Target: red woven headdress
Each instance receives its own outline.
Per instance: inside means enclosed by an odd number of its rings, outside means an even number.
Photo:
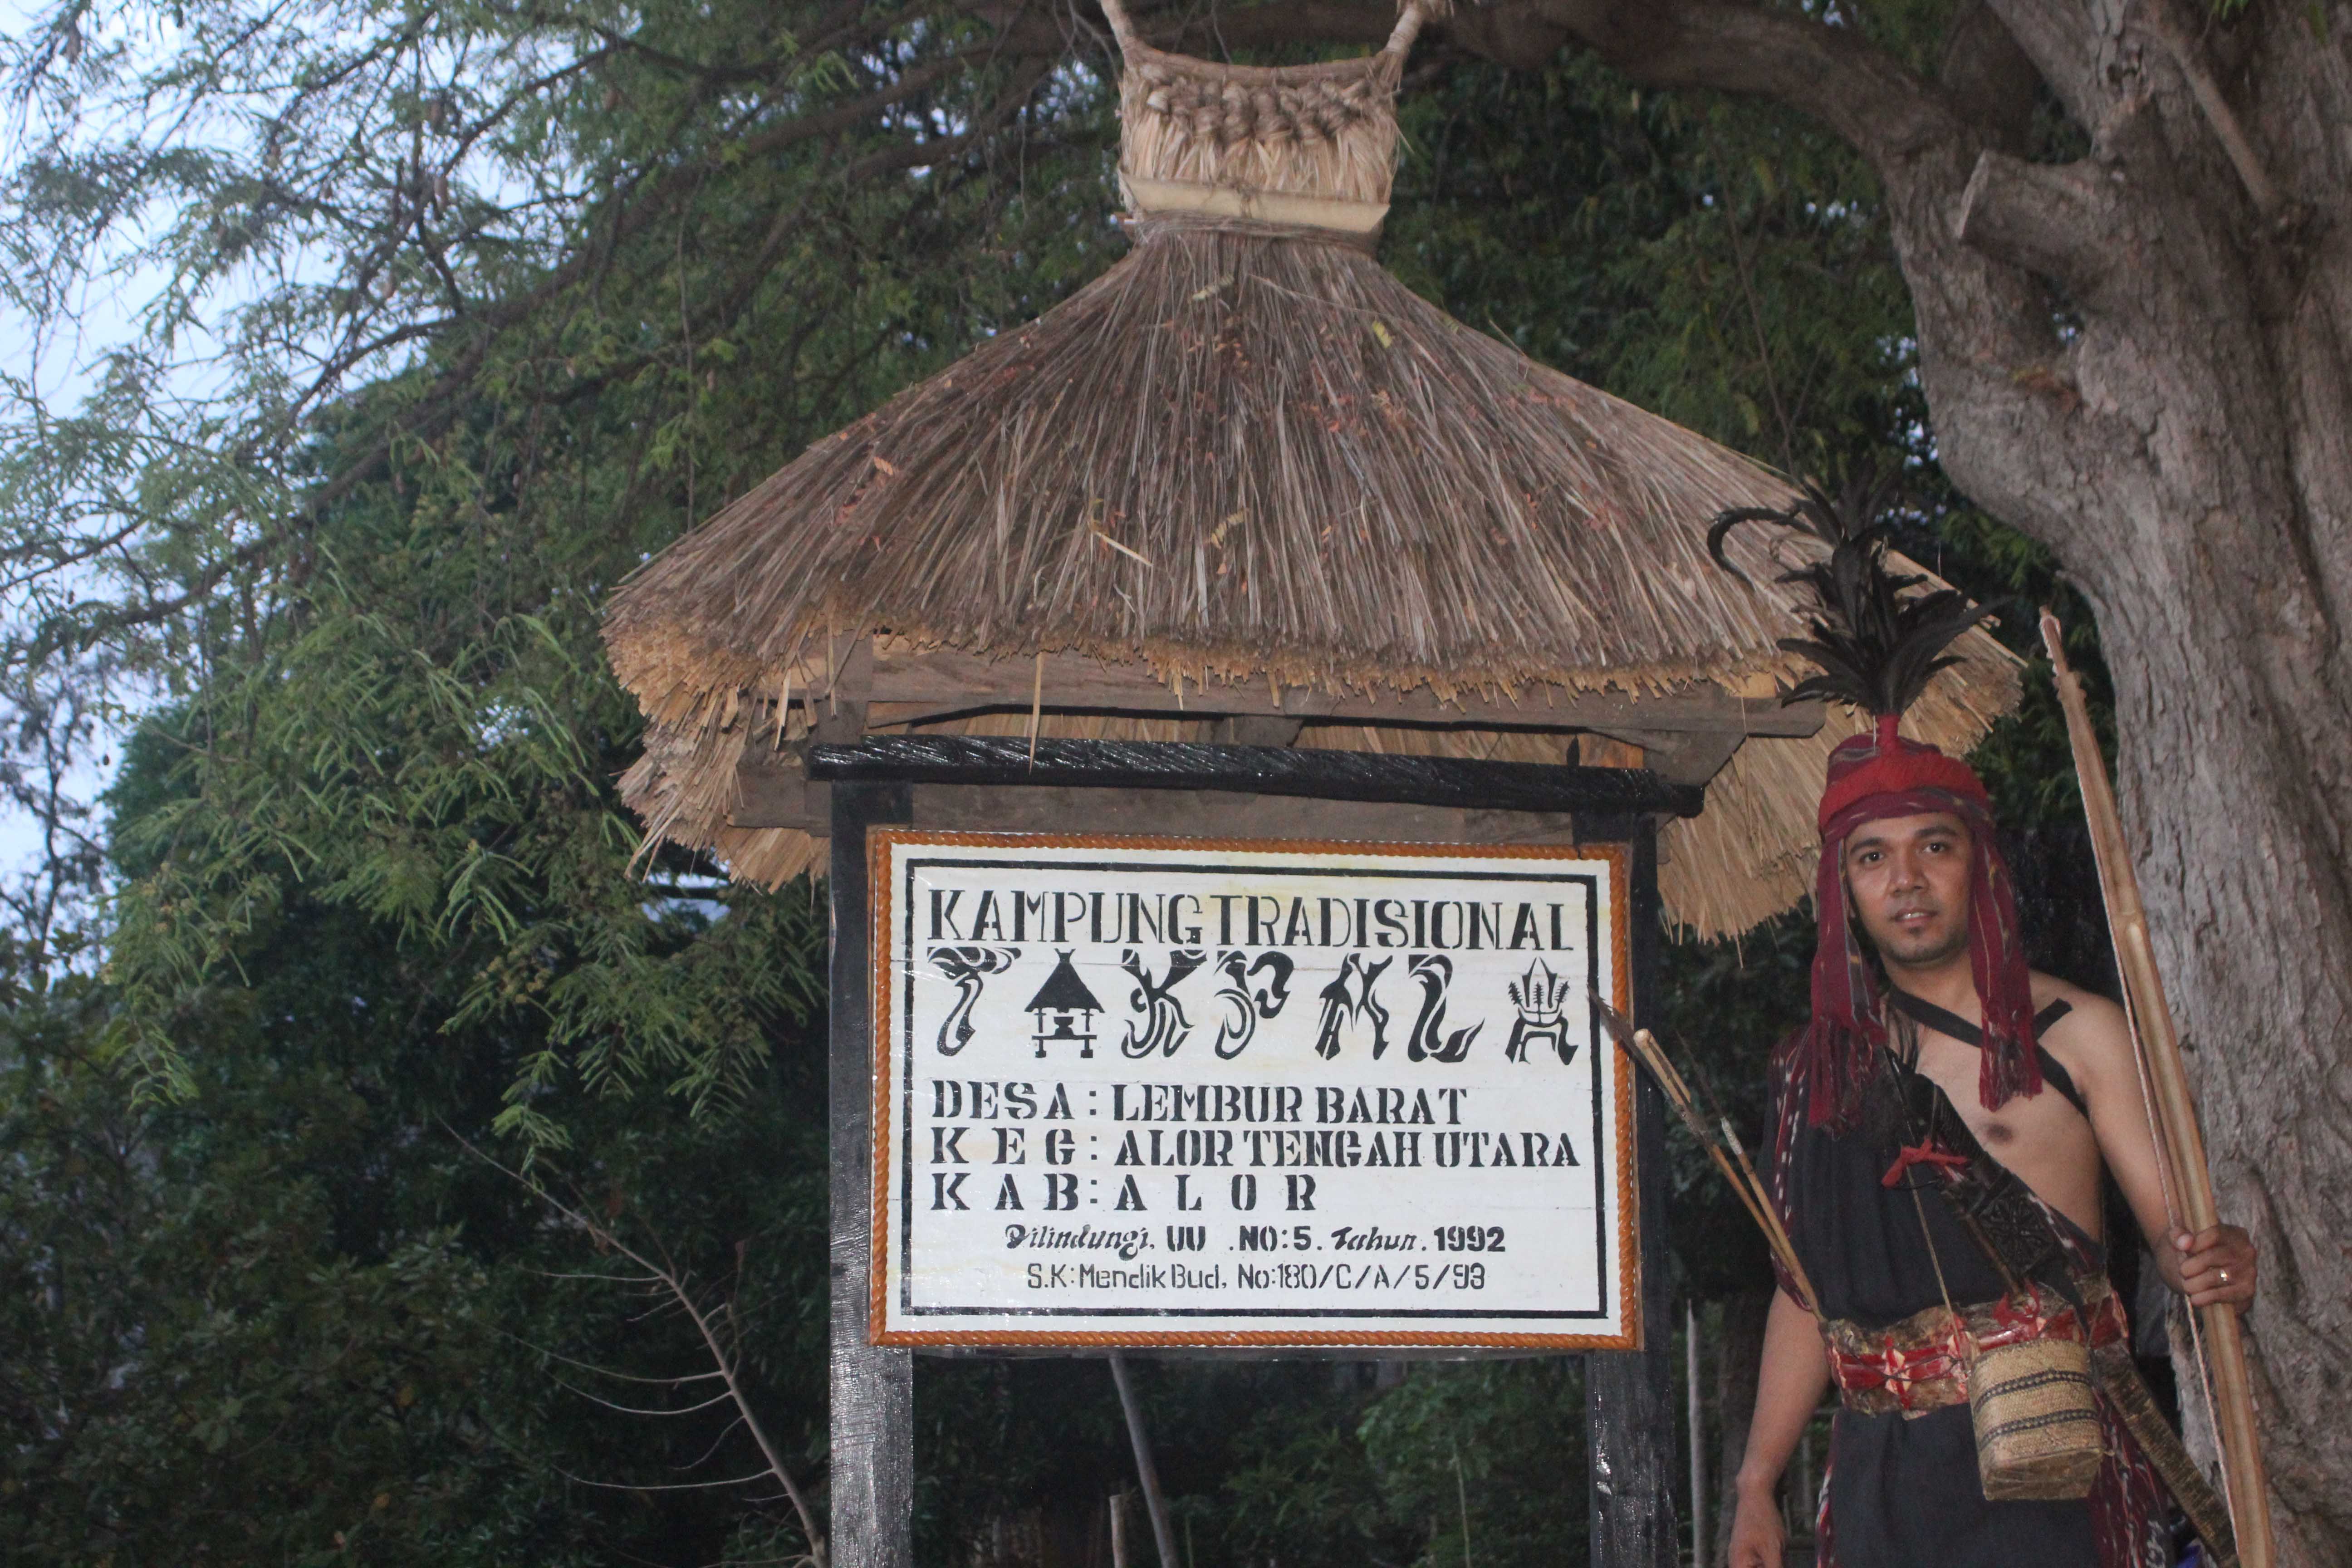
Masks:
[[[1815,898],[1819,939],[1811,975],[1811,1016],[1801,1037],[1796,1068],[1808,1085],[1810,1121],[1822,1124],[1846,1121],[1887,1037],[1886,1012],[1875,967],[1867,960],[1843,872],[1844,844],[1857,826],[1886,817],[1948,811],[1970,832],[1973,876],[1968,920],[1972,976],[1982,1011],[1983,1053],[1979,1098],[1989,1110],[2041,1088],[2033,1034],[2030,976],[2020,941],[2012,880],[1998,848],[1986,788],[1965,763],[1897,734],[1898,719],[1937,671],[1958,660],[1942,650],[1997,606],[1974,606],[1950,588],[1904,597],[1923,577],[1896,577],[1885,569],[1889,526],[1873,522],[1889,491],[1865,479],[1836,505],[1812,486],[1786,512],[1749,508],[1720,514],[1709,534],[1709,548],[1718,564],[1737,573],[1722,552],[1723,538],[1742,521],[1766,521],[1810,533],[1832,546],[1827,558],[1782,575],[1812,590],[1822,613],[1808,624],[1809,638],[1783,639],[1780,646],[1812,659],[1822,671],[1790,690],[1784,701],[1818,697],[1849,702],[1875,717],[1873,731],[1843,742],[1832,754],[1817,822],[1823,839]]]

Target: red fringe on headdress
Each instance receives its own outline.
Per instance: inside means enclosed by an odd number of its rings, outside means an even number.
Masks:
[[[1833,751],[1819,819],[1823,843],[1815,892],[1819,939],[1811,976],[1811,1016],[1800,1047],[1809,1088],[1809,1120],[1817,1126],[1847,1122],[1887,1038],[1886,1012],[1876,974],[1864,953],[1843,873],[1843,850],[1853,831],[1868,821],[1941,811],[1958,816],[1970,832],[1973,873],[1969,916],[1971,974],[1982,1011],[1983,1048],[1979,1097],[1985,1109],[1996,1109],[2013,1096],[2037,1094],[2042,1082],[2036,1055],[2030,974],[2021,942],[2012,878],[1998,848],[1987,790],[1965,763],[1896,734],[1895,716],[1885,715],[1872,734],[1850,738]]]

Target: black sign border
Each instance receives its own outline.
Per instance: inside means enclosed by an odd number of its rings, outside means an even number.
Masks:
[[[1496,1310],[1284,1308],[1237,1310],[1228,1308],[918,1307],[909,1300],[915,1166],[913,1075],[908,1072],[900,1084],[898,1191],[905,1221],[898,1225],[899,1319],[945,1322],[963,1319],[1219,1319],[1234,1323],[1305,1319],[1505,1322],[1586,1323],[1609,1318],[1607,1263],[1612,1228],[1606,1215],[1596,1227],[1596,1287],[1603,1300],[1591,1309]],[[951,866],[960,869],[1036,870],[1045,868],[1103,873],[1162,869],[1195,874],[1265,872],[1265,865],[1179,862],[1158,868],[1146,859],[1122,858],[1114,861],[908,856],[892,904],[905,909],[908,936],[899,953],[902,991],[895,1009],[898,1034],[910,1064],[915,1055],[913,1012],[915,874],[926,866]],[[1601,878],[1589,870],[1568,874],[1450,868],[1420,870],[1393,867],[1301,868],[1316,876],[1584,885],[1586,892],[1587,994],[1601,994]],[[1603,1083],[1606,1058],[1596,1019],[1588,1035],[1592,1070],[1591,1128],[1597,1192],[1606,1193],[1618,1130],[1610,1126]],[[1494,846],[1318,846],[1293,848],[1267,840],[1258,854],[1441,855],[1452,858],[1496,858]],[[1138,855],[1199,853],[1179,843],[1162,841],[1137,847]],[[1559,859],[1591,858],[1588,847],[1573,847]],[[1230,842],[1203,842],[1199,849],[1234,852]],[[1039,850],[1057,847],[1049,839],[1032,846]],[[1215,1332],[1251,1333],[1239,1326]],[[1612,889],[1621,900],[1630,890]],[[1099,850],[1097,845],[1066,847]]]

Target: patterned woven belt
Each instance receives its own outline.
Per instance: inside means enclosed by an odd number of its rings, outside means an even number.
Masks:
[[[1872,1415],[1896,1412],[1916,1415],[1968,1401],[1966,1365],[1969,1341],[1981,1351],[2038,1339],[2084,1340],[2084,1333],[2073,1308],[2044,1286],[2032,1286],[2026,1297],[1969,1306],[1955,1315],[1939,1304],[1885,1329],[1872,1330],[1841,1319],[1821,1323],[1833,1378],[1843,1407]],[[2125,1339],[2129,1330],[2125,1310],[2103,1276],[2078,1281],[2090,1321],[2088,1342],[2096,1347]]]

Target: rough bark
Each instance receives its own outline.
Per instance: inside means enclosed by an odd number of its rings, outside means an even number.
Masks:
[[[2283,1563],[2352,1565],[2352,1445],[2342,1438],[2352,1348],[2352,879],[2344,858],[2352,806],[2352,667],[2344,638],[2352,549],[2352,0],[2255,1],[2225,26],[2195,0],[1958,0],[1937,79],[1920,76],[1818,8],[1681,0],[1502,0],[1460,9],[1437,35],[1454,47],[1526,67],[1580,44],[1643,82],[1770,96],[1815,117],[1873,163],[1916,313],[1921,374],[1944,468],[1978,505],[2052,547],[2094,603],[2117,693],[2122,801],[2186,1041],[2225,1215],[2252,1228],[2264,1250],[2264,1296],[2248,1325]],[[2089,153],[2063,166],[2024,162],[2026,121],[2042,88],[2089,137]],[[1376,37],[1390,0],[1306,6],[1323,37]]]

